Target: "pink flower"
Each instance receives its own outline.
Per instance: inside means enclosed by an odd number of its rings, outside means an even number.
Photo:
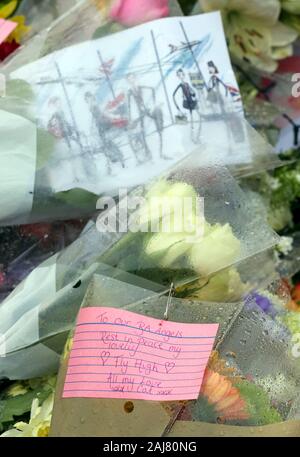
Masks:
[[[160,18],[165,17],[169,15],[169,0],[115,0],[110,11],[109,15],[111,19],[122,24],[126,26],[133,26],[145,22]]]

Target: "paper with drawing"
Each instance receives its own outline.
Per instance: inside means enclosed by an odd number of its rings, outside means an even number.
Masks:
[[[98,193],[113,191],[121,186],[129,187],[143,183],[195,150],[199,151],[203,165],[218,164],[246,163],[250,160],[249,149],[240,94],[230,61],[219,12],[191,17],[161,19],[100,39],[90,41],[58,51],[20,69],[12,74],[12,79],[23,79],[33,87],[37,102],[37,126],[46,130],[54,138],[54,149],[45,167],[44,173],[55,192],[80,187]]]

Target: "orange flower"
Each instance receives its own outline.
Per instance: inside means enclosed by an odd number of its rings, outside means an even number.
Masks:
[[[290,311],[300,312],[300,283],[298,283],[293,289],[291,295],[291,299],[286,306]]]
[[[205,373],[200,394],[206,397],[209,404],[213,405],[221,421],[232,420],[244,420],[249,418],[249,414],[247,411],[247,405],[245,401],[241,396],[237,388],[233,386],[231,380],[208,368]]]

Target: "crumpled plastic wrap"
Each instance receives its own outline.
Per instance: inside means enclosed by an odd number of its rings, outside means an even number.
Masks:
[[[175,322],[220,323],[214,350],[207,366],[198,399],[194,401],[166,402],[151,402],[131,399],[131,409],[127,410],[123,399],[88,398],[62,399],[62,393],[64,381],[67,370],[69,352],[72,346],[72,331],[62,357],[56,392],[56,396],[51,427],[51,436],[125,436],[168,436],[179,432],[182,425],[188,437],[193,432],[195,436],[210,423],[220,426],[220,434],[224,435],[222,427],[235,426],[230,433],[240,434],[239,427],[245,427],[245,434],[268,434],[270,425],[278,423],[279,429],[282,422],[296,420],[295,410],[297,405],[299,385],[299,364],[290,356],[288,343],[282,328],[252,303],[251,306],[205,303],[155,296],[144,299],[142,290],[141,299],[137,300],[136,290],[130,304],[131,288],[101,275],[95,275],[81,306],[86,307],[104,306],[122,308],[140,314],[163,319],[168,304],[168,319]],[[284,427],[292,429],[295,434],[296,424],[286,422]],[[104,413],[107,421],[102,421]]]
[[[85,221],[68,221],[60,223],[49,223],[0,228],[0,256],[1,260],[0,271],[0,301],[4,300],[22,280],[28,276],[30,272],[45,260],[55,253],[60,251],[76,239],[82,230]]]
[[[148,291],[157,292],[167,291],[173,283],[183,296],[192,295],[193,289],[200,290],[199,296],[208,301],[218,301],[222,295],[232,302],[238,301],[245,293],[263,282],[273,272],[271,266],[252,277],[252,273],[261,255],[261,261],[267,259],[267,253],[278,241],[277,235],[268,227],[260,213],[247,206],[245,196],[235,181],[226,169],[198,169],[196,160],[191,159],[188,168],[185,162],[160,179],[155,180],[147,189],[141,188],[132,192],[130,196],[140,193],[141,195],[189,197],[204,196],[204,219],[201,213],[197,216],[204,225],[204,237],[193,239],[193,233],[176,232],[162,233],[129,232],[125,234],[117,232],[102,232],[97,230],[98,222],[89,224],[78,239],[61,252],[49,258],[33,271],[0,306],[0,332],[6,341],[6,356],[1,359],[0,377],[21,378],[41,375],[55,369],[67,333],[71,328],[87,287],[94,273],[106,271],[108,277],[116,273],[132,280],[134,284],[146,281]],[[42,353],[46,351],[43,342],[50,337],[56,341],[48,358]],[[188,207],[191,220],[196,216],[194,204]],[[151,217],[146,203],[143,214]],[[174,222],[174,207],[170,207],[171,218]],[[23,363],[27,357],[31,358],[32,364]],[[106,216],[109,211],[102,213],[101,218]],[[183,218],[177,214],[178,222]]]

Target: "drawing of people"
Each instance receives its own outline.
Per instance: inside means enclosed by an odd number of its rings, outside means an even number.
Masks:
[[[50,98],[48,103],[49,107],[52,111],[52,113],[47,126],[48,131],[54,136],[59,139],[64,139],[66,142],[69,148],[71,148],[71,141],[78,143],[78,137],[76,131],[68,121],[63,110],[61,100],[58,96]]]
[[[210,75],[211,75],[208,86],[208,100],[217,106],[220,107],[222,116],[226,123],[226,127],[228,139],[229,143],[232,138],[235,143],[243,143],[245,138],[243,126],[240,116],[235,114],[237,113],[231,112],[230,116],[225,116],[226,112],[225,105],[225,100],[229,94],[234,102],[241,100],[240,99],[239,90],[227,84],[223,81],[219,75],[218,69],[212,60],[207,63]]]
[[[219,105],[221,109],[221,113],[225,113],[225,107],[224,98],[228,96],[228,87],[219,76],[219,71],[213,61],[209,61],[207,64],[210,77],[208,85],[208,100],[215,105]]]
[[[155,91],[152,87],[137,85],[135,74],[131,73],[127,75],[127,81],[130,87],[128,94],[128,106],[129,128],[138,128],[138,132],[130,135],[130,143],[136,158],[137,164],[141,164],[153,158],[147,142],[146,123],[146,119],[150,119],[154,123],[155,129],[159,137],[159,157],[165,160],[171,159],[163,153],[163,127],[164,129],[163,113],[160,107],[156,106],[156,98]],[[149,93],[152,99],[153,109],[146,105],[146,98]]]
[[[198,102],[196,93],[192,86],[186,80],[186,76],[184,70],[181,68],[177,70],[176,74],[180,82],[176,88],[173,93],[173,100],[179,114],[179,118],[184,118],[185,116],[179,106],[176,99],[177,93],[181,90],[182,100],[182,107],[189,112],[191,125],[191,137],[193,142],[198,143],[199,141],[201,126],[201,118],[200,113],[198,107]],[[199,120],[199,125],[198,132],[195,138],[194,131],[194,112],[196,112],[198,116]]]
[[[109,131],[112,127],[112,119],[103,113],[99,107],[95,97],[91,92],[86,92],[84,97],[86,102],[88,106],[101,141],[101,151],[104,155],[106,159],[107,173],[111,175],[111,164],[116,163],[120,163],[122,167],[125,168],[125,164],[123,155],[120,149],[107,135]]]

